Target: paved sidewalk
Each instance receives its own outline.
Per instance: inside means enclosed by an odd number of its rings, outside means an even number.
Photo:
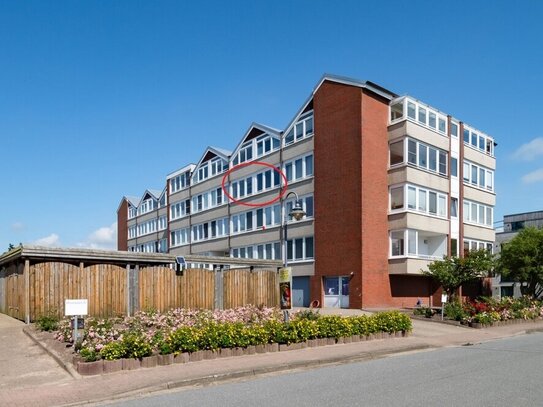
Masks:
[[[525,333],[530,330],[543,331],[543,321],[533,322],[479,330],[424,321],[414,320],[414,334],[409,337],[335,345],[291,351],[210,360],[131,371],[124,371],[102,376],[84,377],[79,380],[72,379],[38,385],[25,384],[21,386],[14,383],[0,390],[0,405],[19,406],[45,406],[78,405],[147,394],[152,392],[181,387],[234,379],[287,370],[309,368],[329,364],[345,363],[382,357],[408,352],[433,349],[446,346],[457,346],[469,343],[476,343]]]
[[[63,369],[41,348],[23,333],[23,328],[25,324],[4,314],[0,314],[0,405],[8,405],[3,402],[2,397],[3,392],[7,389],[11,389],[15,387],[31,387],[46,384],[59,384],[69,382],[72,380],[71,376]]]

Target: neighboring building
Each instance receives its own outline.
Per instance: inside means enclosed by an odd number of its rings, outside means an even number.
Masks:
[[[504,216],[503,223],[503,231],[496,233],[495,248],[494,252],[498,254],[501,250],[502,244],[514,238],[522,229],[530,227],[543,228],[543,211],[536,211],[532,212],[529,212]],[[498,275],[492,279],[493,296],[500,298],[506,296],[520,297],[521,295],[520,284],[513,281],[505,279]]]
[[[288,258],[294,272],[295,305],[307,305],[315,299],[325,306],[361,307],[413,306],[420,297],[426,303],[435,302],[438,287],[420,273],[429,262],[447,255],[464,253],[459,249],[492,248],[494,237],[493,229],[495,144],[491,137],[460,121],[411,97],[398,95],[371,82],[325,75],[283,131],[258,124],[251,125],[232,152],[212,147],[206,149],[196,164],[190,164],[167,176],[165,192],[160,195],[146,191],[141,199],[123,198],[119,210],[119,250],[156,251],[160,249],[175,254],[229,255],[233,257],[282,258],[282,202],[260,207],[247,207],[231,201],[220,187],[226,172],[238,164],[257,160],[281,169],[288,182],[288,191],[295,191],[301,199],[307,215],[300,221],[288,220]],[[259,165],[249,165],[227,173],[225,185],[231,198],[250,204],[266,202],[278,196],[284,183],[278,171]],[[288,214],[292,198],[285,205]],[[159,224],[165,214],[168,221]]]

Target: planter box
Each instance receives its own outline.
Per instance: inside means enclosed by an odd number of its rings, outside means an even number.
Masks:
[[[360,342],[360,336],[358,335],[353,335],[351,338],[351,342]]]
[[[235,356],[243,356],[244,352],[243,348],[237,347],[232,349],[232,355]]]
[[[336,344],[336,339],[334,338],[326,338],[326,344],[328,345],[332,345]]]
[[[189,361],[192,362],[199,361],[203,360],[204,352],[202,351],[197,351],[189,354]]]
[[[307,345],[308,343],[308,347],[315,347],[319,345],[319,340],[317,339],[310,339],[309,341],[308,339]]]
[[[336,344],[344,344],[345,342],[344,343],[345,338],[343,337],[338,337],[340,338],[336,338]]]
[[[266,348],[267,352],[278,352],[279,350],[279,344],[277,343],[270,343],[266,345]]]
[[[343,338],[343,343],[347,344],[352,342],[352,337],[350,336],[346,337]]]
[[[187,352],[183,352],[174,356],[174,363],[188,363],[189,361],[189,355]]]
[[[103,360],[97,360],[99,361],[89,362],[78,362],[77,369],[78,373],[81,375],[95,375],[102,374],[103,372]]]
[[[149,368],[156,367],[158,363],[158,359],[157,355],[152,355],[154,356],[143,357],[141,361],[141,367],[144,368]]]
[[[162,366],[169,365],[173,364],[174,354],[160,355],[161,354],[157,355],[157,362],[159,366]]]
[[[104,360],[103,363],[103,372],[106,373],[110,373],[117,372],[122,370],[122,359],[118,359],[116,360]]]
[[[267,345],[263,344],[260,344],[255,346],[256,353],[266,353],[266,351]]]
[[[130,359],[122,359],[122,370],[135,370],[140,368],[141,367],[141,363],[139,359],[136,359],[132,358]]]
[[[232,355],[232,349],[230,348],[223,348],[221,349],[220,350],[220,357],[222,358],[227,357],[231,357]]]
[[[218,356],[218,352],[213,350],[205,350],[204,353],[204,359],[207,360],[216,359]]]
[[[252,346],[248,346],[245,350],[244,353],[248,355],[251,355],[256,353],[256,347],[251,345]]]

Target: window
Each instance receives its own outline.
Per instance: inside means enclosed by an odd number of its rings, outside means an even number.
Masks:
[[[464,129],[464,143],[469,146],[489,155],[493,156],[493,147],[494,143],[492,139],[488,136],[477,132],[471,129],[466,126]]]
[[[436,127],[436,114],[432,112],[429,112],[429,120],[428,124],[431,128],[435,129]]]
[[[390,165],[392,166],[398,164],[400,164],[404,162],[404,156],[403,139],[402,141],[396,142],[390,144]]]
[[[451,157],[451,176],[453,177],[457,177],[458,167],[458,159],[454,157]]]
[[[434,192],[429,192],[429,212],[432,214],[437,214],[437,194]]]
[[[444,118],[440,117],[438,121],[438,131],[445,133],[446,131],[446,122]]]
[[[415,187],[409,186],[408,189],[408,208],[411,209],[415,209],[417,208],[416,199],[417,194],[417,190]]]
[[[312,236],[307,237],[299,238],[287,240],[287,257],[289,261],[296,260],[300,261],[314,259],[314,240]]]
[[[418,119],[419,123],[424,124],[426,124],[426,109],[419,106],[418,113]]]
[[[428,164],[427,157],[427,149],[426,145],[420,144],[419,143],[418,155],[419,153],[418,160],[418,166],[420,167],[427,168]]]
[[[391,122],[403,118],[403,101],[398,103],[392,104],[390,109],[391,115]]]
[[[485,168],[466,161],[465,160],[464,164],[464,182],[469,183],[473,186],[479,188],[488,190],[493,191],[493,170],[489,170]]]
[[[447,162],[448,156],[446,152],[433,147],[428,146],[424,144],[408,138],[408,163],[433,172],[437,172],[442,175],[447,176]],[[396,161],[400,159],[400,156],[396,155],[394,157]],[[392,150],[390,156],[392,161]]]
[[[453,198],[455,197],[451,198],[451,217],[458,217],[458,198]]]
[[[417,250],[417,232],[414,230],[408,230],[408,254],[413,255],[417,255],[418,251]]]
[[[305,157],[305,172],[306,176],[310,176],[313,175],[313,155],[309,155]],[[276,173],[279,177],[279,173],[276,172]]]
[[[404,232],[402,231],[392,231],[390,235],[391,237],[391,256],[403,256],[404,254]]]
[[[133,218],[137,216],[137,208],[130,206],[128,210],[128,219],[129,219]]]
[[[180,190],[184,189],[190,185],[190,171],[187,171],[171,179],[170,180],[170,194],[174,193]]]
[[[418,205],[418,210],[424,212],[426,212],[427,208],[427,204],[426,200],[427,194],[426,190],[420,190],[419,188],[419,195],[418,193],[419,198]]]
[[[455,256],[454,257],[458,256],[458,240],[453,238],[452,240],[451,238],[451,256]]]
[[[417,161],[417,143],[409,138],[408,143],[408,162],[412,164],[416,165]]]
[[[402,209],[404,206],[404,188],[403,186],[401,187],[391,188],[390,197],[390,209],[393,210],[398,209]]]
[[[285,163],[284,168],[284,172],[288,182],[294,181],[302,179],[309,177],[313,175],[313,155],[311,154],[304,157],[299,158],[289,162]],[[279,185],[280,177],[276,180],[278,181],[277,185]]]
[[[170,243],[172,247],[177,246],[183,245],[188,243],[188,237],[189,235],[188,228],[183,228],[185,229],[180,229],[172,231],[171,234],[171,241]]]
[[[313,134],[313,116],[312,112],[310,112],[301,117],[297,123],[292,127],[285,138],[285,146],[310,136]]]
[[[429,154],[429,169],[432,171],[437,171],[437,150],[431,147],[430,146],[428,150]]]
[[[492,227],[493,223],[493,208],[476,202],[471,202],[464,199],[464,212],[463,216],[464,222],[477,224],[484,226]]]
[[[408,117],[414,120],[416,120],[416,105],[413,103],[409,101],[408,100],[407,107],[407,113]]]
[[[314,216],[313,195],[304,196],[300,197],[302,207],[306,214],[302,219],[310,218]],[[287,201],[285,201],[285,214],[288,218],[288,221],[292,221],[292,217],[288,216],[288,215],[292,210],[294,202],[294,199],[290,199]],[[280,219],[280,204],[273,207],[278,209],[276,214],[275,212],[275,219]]]
[[[452,122],[451,123],[451,136],[456,137],[458,137],[458,125],[456,123]]]

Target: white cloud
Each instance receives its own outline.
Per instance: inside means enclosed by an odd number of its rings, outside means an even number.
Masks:
[[[78,246],[81,247],[97,249],[109,249],[113,250],[116,249],[117,237],[117,224],[116,222],[109,226],[101,227],[90,234],[85,242],[78,243]]]
[[[535,159],[539,156],[543,156],[543,137],[539,137],[534,139],[529,142],[522,145],[512,154],[513,158],[524,161],[531,161]]]
[[[56,247],[60,246],[60,240],[58,235],[54,233],[51,234],[51,235],[35,240],[32,244],[40,246],[52,247]]]
[[[15,232],[20,232],[24,230],[25,229],[25,225],[21,222],[14,222],[11,226],[12,231]]]
[[[526,184],[536,183],[539,182],[543,182],[543,168],[534,171],[527,174],[522,177],[522,182]]]

